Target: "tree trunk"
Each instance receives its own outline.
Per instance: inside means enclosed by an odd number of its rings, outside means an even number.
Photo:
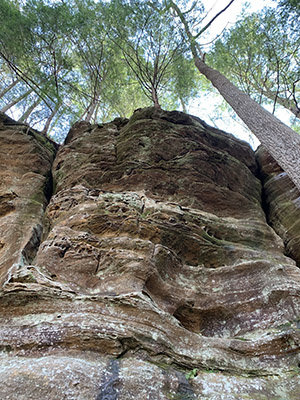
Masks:
[[[13,101],[2,108],[0,111],[4,113],[6,112],[12,107],[28,96],[33,90],[31,89],[24,93]]]
[[[91,120],[94,114],[98,104],[98,100],[101,92],[101,87],[96,88],[95,86],[93,96],[91,101],[84,114],[83,115],[87,114],[86,115],[86,118],[85,116],[84,121],[89,122],[91,122]]]
[[[93,123],[96,124],[97,122],[97,118],[100,105],[100,102],[98,102],[98,104],[96,106],[93,118]]]
[[[45,135],[47,135],[50,125],[59,108],[59,107],[57,104],[55,107],[48,118],[43,129],[41,133]]]
[[[27,109],[24,113],[18,120],[20,122],[26,122],[27,119],[34,109],[41,103],[42,99],[40,98],[38,98],[31,106],[27,108]]]
[[[182,109],[184,113],[187,113],[187,108],[183,99],[182,98],[181,96],[180,98],[179,98]]]
[[[89,106],[88,107],[86,112],[87,112],[86,116],[84,120],[87,122],[90,122],[95,111],[97,104],[97,100],[94,98],[91,102]]]
[[[199,57],[195,57],[195,64],[198,69],[213,85],[257,138],[278,163],[285,171],[293,181],[300,191],[300,135],[287,126],[231,83],[226,77],[216,70],[206,65]]]
[[[205,53],[202,52],[196,40],[211,24],[214,20],[232,4],[232,1],[219,13],[195,36],[192,35],[187,21],[177,4],[170,0],[169,5],[176,13],[180,19],[184,27],[196,67],[213,85],[227,102],[234,110],[252,132],[261,142],[266,149],[284,170],[300,191],[300,135],[287,126],[231,83],[225,76],[218,71],[206,65],[204,61]]]
[[[161,109],[161,107],[159,103],[157,92],[157,91],[152,85],[152,92],[151,94],[153,103],[155,108],[160,109]]]
[[[4,88],[0,94],[0,98],[1,98],[15,86],[15,85],[21,80],[17,79],[15,80],[9,85],[5,88]]]

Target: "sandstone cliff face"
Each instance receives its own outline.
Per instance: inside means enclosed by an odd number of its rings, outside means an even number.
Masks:
[[[267,212],[267,216],[270,224],[281,237],[284,241],[286,254],[292,258],[297,262],[298,267],[300,267],[300,195],[299,191],[293,184],[286,174],[269,154],[261,147],[257,152],[257,158],[260,168],[264,189],[264,199]]]
[[[1,286],[7,278],[7,274],[13,265],[30,264],[34,258],[40,242],[42,231],[44,210],[52,190],[51,169],[56,149],[52,143],[27,126],[16,122],[1,112],[0,117],[0,230],[0,280]]]
[[[299,262],[299,226],[292,226],[299,214],[299,194],[290,186],[282,186],[274,176],[278,170],[276,164],[270,164],[266,155],[259,156],[260,166],[258,170],[254,154],[248,145],[229,135],[208,126],[201,120],[182,113],[158,111],[151,108],[137,111],[130,120],[117,119],[106,125],[75,124],[53,161],[54,146],[32,131],[15,125],[2,117],[1,139],[0,247],[2,286],[0,296],[0,341],[1,345],[0,382],[0,398],[15,399],[227,399],[299,399],[300,275],[295,260]],[[51,164],[55,191],[50,198],[48,187]],[[291,218],[285,218],[284,204],[291,201],[294,208],[288,208]],[[262,174],[267,182],[263,194],[259,178]],[[286,197],[280,205],[277,200],[279,189]],[[292,199],[286,189],[292,189]]]

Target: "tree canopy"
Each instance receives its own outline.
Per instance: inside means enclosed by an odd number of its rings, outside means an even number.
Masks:
[[[291,112],[296,118],[300,118],[300,67],[299,63],[300,57],[300,37],[291,24],[282,18],[280,14],[276,14],[273,9],[265,9],[263,14],[254,13],[238,21],[232,29],[228,30],[215,42],[213,50],[209,55],[209,64],[223,73],[240,88],[260,104],[271,104],[274,112],[278,104]]]
[[[66,132],[68,126],[79,119],[104,122],[117,116],[128,116],[137,108],[150,105],[167,109],[180,108],[188,112],[191,101],[197,97],[200,91],[208,88],[208,83],[195,67],[195,52],[203,58],[204,53],[198,43],[211,24],[216,24],[220,13],[207,18],[207,13],[201,1],[139,0],[0,0],[0,16],[2,23],[0,27],[0,108],[6,112],[14,110],[21,122],[27,122],[45,133],[54,132],[59,141],[61,132]],[[299,14],[298,2],[291,0],[281,0],[276,11],[271,9],[245,16],[220,37],[206,57],[208,64],[223,73],[236,85],[260,104],[278,104],[290,110],[295,117],[299,117],[299,39],[295,28]],[[183,12],[181,19],[175,7]],[[235,0],[228,0],[227,9]]]
[[[23,2],[4,0],[0,0],[0,17],[3,22],[0,28],[0,71],[1,75],[0,94],[0,108],[5,112],[16,106],[21,120],[37,126],[45,132],[56,127],[62,127],[79,119],[90,121],[105,121],[116,116],[127,116],[133,112],[135,108],[152,105],[173,108],[181,107],[186,110],[189,100],[198,93],[201,79],[194,69],[193,62],[181,35],[177,33],[171,17],[164,18],[149,4],[142,1],[123,1],[119,0],[105,1],[82,0],[62,1],[28,0]]]

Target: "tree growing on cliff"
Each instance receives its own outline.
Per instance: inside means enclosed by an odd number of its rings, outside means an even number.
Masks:
[[[180,31],[173,17],[167,14],[161,15],[158,8],[154,8],[147,2],[136,1],[132,2],[126,2],[118,0],[111,0],[107,17],[110,22],[109,30],[111,39],[121,51],[123,59],[138,81],[143,92],[156,108],[160,108],[160,103],[176,105],[175,97],[179,98],[182,108],[186,109],[187,100],[193,95],[199,81],[192,67],[192,60],[186,57],[186,46]],[[182,79],[184,69],[191,79]]]
[[[238,88],[225,77],[222,73],[210,67],[205,63],[204,54],[197,40],[200,36],[210,25],[215,20],[216,16],[195,35],[191,32],[186,13],[173,1],[169,0],[166,3],[166,9],[174,11],[183,25],[187,40],[190,46],[196,68],[207,78],[239,116],[251,131],[261,142],[278,163],[286,172],[300,191],[300,136],[294,131],[279,120]],[[226,8],[230,6],[233,1],[231,1]]]
[[[2,96],[0,107],[12,108],[16,100],[21,120],[28,121],[31,115],[44,124],[44,132],[61,121],[60,116],[66,110],[65,120],[69,124],[80,118],[95,121],[99,115],[103,119],[122,113],[130,113],[137,102],[136,106],[148,106],[150,98],[156,106],[172,108],[180,101],[184,109],[199,83],[191,69],[192,59],[202,76],[207,77],[291,177],[299,187],[299,137],[282,123],[271,116],[229,82],[220,72],[209,67],[204,60],[203,52],[198,40],[219,15],[197,30],[190,25],[190,12],[197,19],[196,0],[188,10],[181,9],[175,1],[157,0],[151,2],[114,0],[110,1],[76,0],[68,2],[50,2],[42,0],[25,0],[20,8],[19,3],[0,0],[1,22],[0,31],[1,48],[0,55],[2,59],[1,74],[9,77],[7,84],[1,86]],[[130,106],[124,107],[129,86]],[[112,11],[110,4],[116,5],[113,15],[106,17]],[[136,9],[136,18],[126,11]],[[144,91],[138,90],[137,79]],[[122,25],[121,33],[116,24]],[[11,36],[12,26],[16,35]],[[185,52],[188,44],[190,55]],[[178,26],[179,22],[183,28],[181,32]],[[121,40],[116,47],[116,38]],[[153,13],[149,13],[149,3]],[[6,67],[4,75],[2,65]]]
[[[181,44],[177,37],[174,41],[176,33],[171,25],[171,17],[163,23],[158,12],[154,17],[148,4],[141,2],[126,3],[116,0],[109,2],[104,1],[80,0],[65,2],[47,2],[43,0],[27,0],[21,5],[4,0],[0,0],[0,16],[2,23],[0,30],[0,50],[1,64],[6,66],[8,73],[1,69],[1,76],[5,82],[5,76],[9,75],[8,84],[4,84],[1,88],[0,106],[6,111],[17,110],[21,120],[38,124],[45,133],[58,124],[64,125],[58,117],[65,111],[64,120],[70,124],[81,118],[87,121],[106,120],[119,115],[128,116],[136,108],[149,105],[152,100],[157,107],[161,101],[164,108],[177,108],[180,103],[185,110],[191,96],[195,94],[198,87],[197,80],[191,59],[185,59],[184,55],[179,49]],[[189,70],[189,79],[183,81],[183,67]],[[13,30],[15,35],[11,36]]]

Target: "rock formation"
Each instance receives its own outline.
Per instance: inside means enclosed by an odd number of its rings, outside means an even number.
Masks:
[[[149,108],[136,111],[130,120],[117,118],[109,124],[96,125],[80,122],[75,124],[57,154],[55,145],[36,132],[1,115],[0,138],[0,224],[1,228],[0,245],[1,284],[0,301],[0,398],[7,399],[153,400],[232,399],[284,399],[299,400],[300,342],[300,272],[298,268],[300,256],[299,194],[263,149],[258,151],[258,165],[251,147],[232,136],[209,126],[200,119],[178,112],[169,112]]]
[[[257,158],[260,168],[263,184],[263,195],[265,203],[268,220],[270,224],[283,240],[285,247],[285,253],[297,262],[298,267],[300,267],[300,197],[299,192],[287,175],[279,166],[271,156],[261,147],[257,153]]]

